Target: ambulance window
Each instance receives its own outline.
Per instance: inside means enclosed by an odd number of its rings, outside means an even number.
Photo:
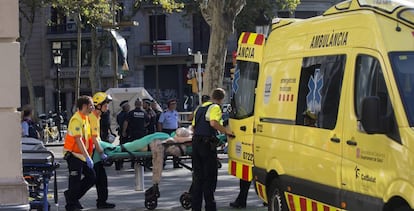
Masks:
[[[414,52],[391,52],[389,55],[393,71],[397,84],[400,95],[407,117],[410,127],[414,127],[414,86],[413,88],[414,80],[414,73],[413,69],[414,63]]]
[[[380,101],[380,116],[386,117],[387,116],[392,117],[387,119],[391,120],[390,121],[387,126],[390,132],[388,135],[391,137],[398,139],[398,134],[397,130],[391,102],[389,97],[389,93],[387,89],[382,69],[380,64],[378,60],[372,56],[366,55],[359,55],[356,60],[355,75],[355,101],[355,110],[358,120],[361,116],[362,106],[362,102],[366,96],[375,96],[379,97]]]
[[[230,114],[230,118],[238,119],[242,119],[253,115],[254,107],[255,89],[257,84],[259,68],[259,64],[258,63],[243,61],[238,61],[236,67],[232,86],[232,90],[231,101],[232,111]]]
[[[329,56],[308,57],[303,59],[299,88],[297,109],[296,124],[313,127],[317,127],[327,129],[334,129],[336,124],[340,98],[346,57],[345,55],[333,55]]]

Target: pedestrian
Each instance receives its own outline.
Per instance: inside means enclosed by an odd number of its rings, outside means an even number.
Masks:
[[[179,125],[179,115],[176,109],[177,105],[177,101],[175,99],[171,99],[166,103],[168,104],[168,108],[163,112],[162,112],[158,121],[158,131],[170,134],[173,132],[175,132]],[[179,157],[173,156],[173,168],[182,168],[179,164],[180,160]]]
[[[95,184],[97,192],[96,208],[101,209],[114,208],[115,204],[107,202],[108,196],[108,181],[106,171],[104,167],[104,162],[107,158],[107,156],[104,152],[99,142],[102,141],[100,137],[100,122],[102,114],[108,111],[108,104],[112,100],[111,96],[103,92],[97,92],[93,97],[93,102],[96,109],[89,114],[89,118],[91,129],[91,135],[95,148],[93,157],[95,162],[94,164],[94,168],[96,175],[96,179]]]
[[[121,111],[117,116],[117,122],[118,126],[117,130],[118,132],[120,145],[125,144],[127,141],[128,136],[123,136],[122,130],[123,132],[123,127],[124,123],[128,116],[130,109],[129,101],[127,100],[125,100],[120,103]],[[123,161],[121,160],[119,160],[115,162],[115,168],[116,170],[120,170],[121,169],[123,165]]]
[[[93,168],[93,162],[91,158],[93,150],[93,143],[91,139],[91,130],[88,115],[93,111],[94,107],[92,99],[90,96],[80,96],[76,103],[77,111],[70,119],[63,149],[64,158],[67,162],[69,173],[68,189],[64,193],[66,201],[65,209],[69,211],[84,209],[78,200],[95,184],[95,172]]]
[[[36,128],[36,124],[34,123],[32,119],[33,111],[32,107],[29,105],[27,105],[23,107],[22,114],[22,119],[21,123],[22,131],[22,137],[29,137],[39,139],[39,134]]]
[[[149,121],[147,128],[147,134],[151,134],[155,132],[156,132],[157,122],[157,115],[154,110],[153,110],[151,106],[152,102],[152,100],[148,99],[143,99],[143,109],[145,110],[148,117]]]
[[[248,193],[251,183],[251,181],[247,181],[242,179],[239,180],[239,185],[240,189],[239,193],[235,201],[230,203],[230,207],[239,209],[244,208],[246,208],[246,204]]]
[[[138,97],[135,102],[135,109],[129,112],[127,117],[123,125],[123,136],[128,137],[128,142],[131,141],[135,141],[133,140],[139,139],[147,135],[147,127],[149,123],[149,121],[148,117],[146,113],[142,108],[142,100]],[[134,162],[131,162],[131,168],[134,168]]]
[[[192,122],[194,132],[192,140],[192,155],[193,181],[191,190],[192,202],[192,210],[197,211],[201,211],[203,196],[204,198],[206,211],[217,211],[216,204],[214,198],[214,193],[216,188],[218,171],[217,160],[217,151],[216,144],[219,142],[216,136],[218,131],[229,136],[234,136],[232,132],[220,124],[222,115],[221,107],[220,106],[223,102],[225,95],[225,91],[220,88],[216,88],[211,95],[211,100],[203,104],[195,111],[195,115]]]

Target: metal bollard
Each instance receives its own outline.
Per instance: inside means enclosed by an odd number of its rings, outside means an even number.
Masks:
[[[138,191],[143,191],[144,189],[144,167],[137,162],[136,161],[134,166],[135,174],[135,190]]]

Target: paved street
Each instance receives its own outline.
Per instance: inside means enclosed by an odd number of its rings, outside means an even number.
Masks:
[[[109,183],[109,198],[108,202],[116,203],[116,208],[112,210],[126,210],[130,211],[141,210],[146,210],[144,203],[144,191],[135,191],[134,169],[129,169],[129,163],[126,163],[123,170],[116,172],[113,166],[107,167],[107,171]],[[161,184],[159,185],[161,196],[158,201],[158,207],[154,210],[174,210],[178,211],[183,210],[179,201],[179,198],[183,192],[187,191],[191,183],[191,172],[185,168],[179,169],[172,169],[172,161],[168,161],[163,174]],[[222,159],[223,167],[219,170],[218,185],[215,196],[219,210],[237,210],[229,208],[229,202],[233,201],[237,196],[239,188],[238,181],[235,177],[228,175],[227,170],[227,155],[219,155]],[[62,158],[62,147],[54,146],[47,148],[55,152],[56,160],[60,162],[61,166],[57,171],[58,181],[58,185],[59,203],[57,207],[53,204],[53,200],[50,200],[51,204],[51,210],[64,210],[65,202],[63,192],[67,187],[67,170],[66,163]],[[267,210],[257,196],[254,189],[251,185],[246,210]],[[86,208],[83,210],[97,210],[95,205],[96,195],[96,191],[93,187],[81,200],[81,204]],[[146,170],[145,175],[145,190],[151,186],[151,172]],[[192,164],[189,159],[187,163]],[[51,190],[49,193],[53,193]]]

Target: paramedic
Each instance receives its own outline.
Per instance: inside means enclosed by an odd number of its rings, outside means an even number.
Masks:
[[[205,211],[213,211],[217,210],[214,198],[214,194],[216,187],[218,170],[217,167],[217,152],[216,145],[218,141],[216,137],[218,131],[230,136],[234,136],[231,131],[220,124],[222,114],[220,106],[223,102],[225,95],[225,90],[218,88],[213,91],[211,98],[211,103],[210,101],[203,104],[196,110],[192,124],[194,131],[192,142],[193,151],[192,154],[193,178],[193,184],[191,192],[192,200],[192,209],[196,211],[201,211],[202,199],[204,195],[205,207]]]
[[[64,159],[67,161],[69,173],[69,178],[68,189],[64,193],[66,201],[65,209],[69,211],[82,209],[79,199],[95,184],[95,172],[93,168],[93,162],[91,158],[93,147],[93,143],[90,137],[90,126],[88,116],[94,108],[93,102],[91,96],[80,96],[76,103],[78,111],[73,115],[69,122],[68,128],[63,149]]]
[[[107,202],[108,196],[108,183],[106,171],[104,167],[103,161],[107,159],[107,155],[103,151],[101,147],[99,142],[102,141],[100,135],[100,120],[102,114],[108,111],[108,104],[112,100],[111,96],[103,92],[97,92],[93,97],[93,102],[96,109],[89,114],[89,118],[91,130],[91,136],[95,147],[93,159],[95,163],[94,164],[94,169],[96,173],[96,179],[95,184],[98,196],[96,206],[99,209],[114,208],[116,204],[109,203]]]

